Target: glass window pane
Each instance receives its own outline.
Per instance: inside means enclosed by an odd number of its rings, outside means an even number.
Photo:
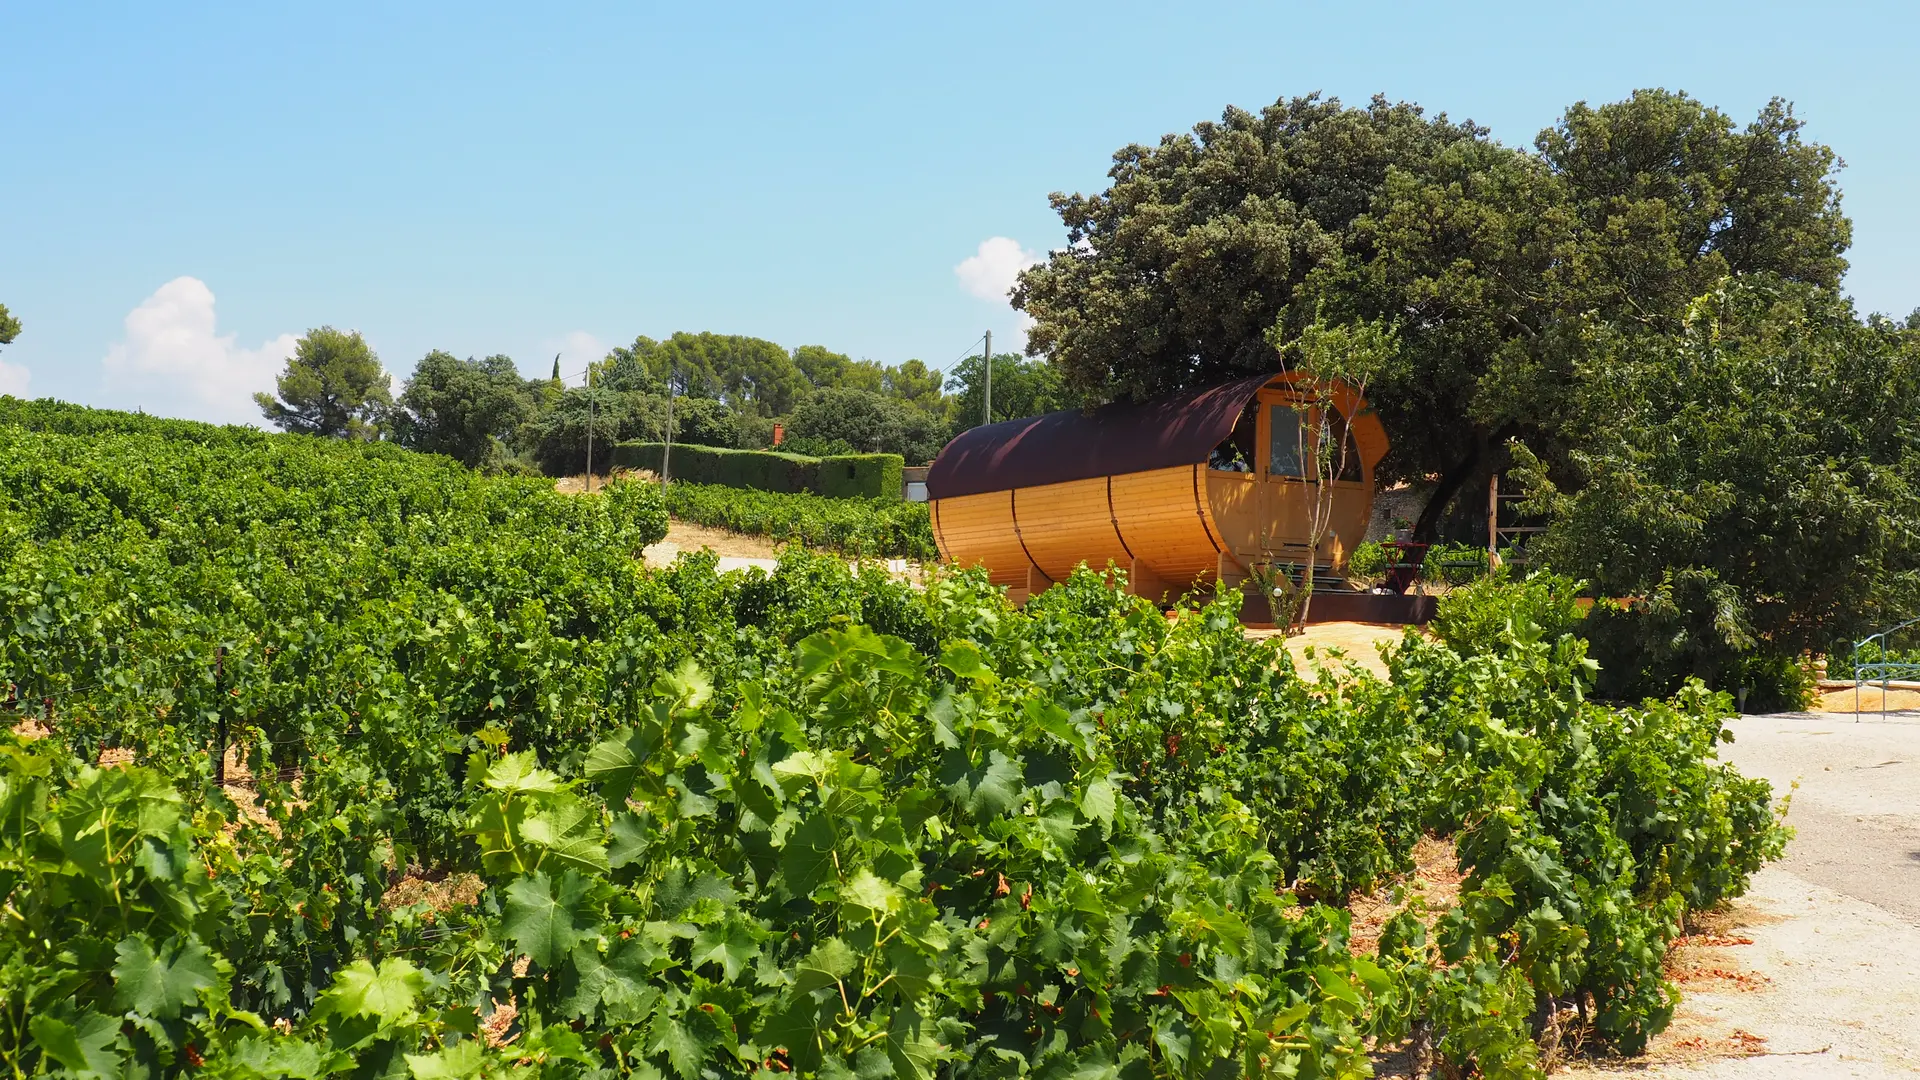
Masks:
[[[1302,452],[1305,447],[1305,433],[1302,429],[1300,416],[1290,405],[1277,404],[1269,406],[1270,443],[1269,476],[1300,477],[1304,474],[1301,465]]]

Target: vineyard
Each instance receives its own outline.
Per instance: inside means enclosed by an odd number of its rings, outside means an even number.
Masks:
[[[927,505],[894,498],[837,498],[805,493],[779,493],[729,486],[676,481],[666,487],[666,504],[673,517],[704,525],[863,556],[900,557],[929,561],[938,558]]]
[[[0,682],[11,685],[11,735],[0,734],[0,1056],[16,1075],[489,1076],[1106,1078],[1367,1076],[1374,1053],[1405,1040],[1461,1073],[1536,1076],[1547,1033],[1576,1024],[1589,1045],[1633,1053],[1669,1020],[1677,997],[1660,964],[1688,912],[1736,895],[1784,842],[1767,788],[1715,760],[1728,702],[1693,684],[1670,701],[1617,710],[1587,700],[1595,670],[1578,638],[1557,633],[1570,600],[1549,581],[1473,584],[1446,599],[1438,641],[1410,635],[1389,656],[1390,681],[1354,669],[1303,680],[1278,645],[1241,634],[1238,597],[1166,615],[1086,571],[1015,610],[977,574],[936,575],[922,588],[791,550],[772,573],[713,574],[710,556],[649,572],[637,556],[703,490],[617,482],[590,498],[392,448],[9,402],[0,419]],[[1347,898],[1406,872],[1423,835],[1451,837],[1465,878],[1457,906],[1400,911],[1364,949],[1352,939]]]

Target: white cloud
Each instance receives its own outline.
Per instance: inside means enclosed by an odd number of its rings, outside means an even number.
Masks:
[[[975,296],[989,301],[1006,302],[1020,272],[1042,260],[1011,238],[996,236],[981,242],[976,253],[960,262],[954,269],[962,287]]]
[[[575,382],[574,375],[584,370],[589,364],[604,359],[610,347],[592,334],[583,330],[575,330],[556,338],[549,338],[542,343],[540,359],[533,365],[536,370],[526,372],[535,377],[544,377],[550,372],[553,355],[558,354],[562,374],[570,383]]]
[[[103,362],[111,394],[150,412],[223,423],[261,423],[252,395],[257,391],[272,391],[284,361],[294,352],[295,336],[283,333],[252,350],[236,346],[236,334],[217,335],[214,294],[202,280],[184,275],[163,285],[125,317],[126,340],[111,346]]]
[[[23,399],[27,397],[31,374],[26,367],[0,361],[0,395],[9,395]]]

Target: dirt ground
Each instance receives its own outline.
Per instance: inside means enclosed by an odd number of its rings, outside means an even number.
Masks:
[[[1338,664],[1335,651],[1381,678],[1387,678],[1388,671],[1378,652],[1381,644],[1399,641],[1409,627],[1404,625],[1349,622],[1310,623],[1302,633],[1285,638],[1285,647],[1298,671],[1311,671],[1313,661]],[[1254,639],[1282,636],[1284,632],[1277,630],[1247,630],[1247,637]]]
[[[663,543],[673,545],[676,552],[710,548],[718,555],[725,557],[754,558],[777,558],[782,545],[765,537],[736,533],[726,530],[674,519],[670,521],[667,535]]]

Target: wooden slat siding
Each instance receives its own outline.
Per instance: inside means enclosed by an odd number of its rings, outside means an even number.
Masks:
[[[1371,518],[1374,490],[1371,482],[1335,482],[1334,510],[1331,519],[1330,536],[1322,551],[1338,566],[1344,567],[1347,558],[1363,539]]]
[[[1258,556],[1260,541],[1259,531],[1261,522],[1260,505],[1261,486],[1253,473],[1209,472],[1206,480],[1209,502],[1215,524],[1225,545],[1244,561]]]
[[[1209,536],[1211,509],[1203,504],[1204,518],[1194,507],[1192,466],[1186,466],[1113,477],[1113,509],[1132,554],[1169,581],[1189,583],[1211,576],[1217,551]]]
[[[1028,564],[1015,531],[1010,502],[1006,492],[992,492],[937,500],[941,522],[942,555],[948,563],[963,567],[985,565],[994,584],[1025,587]]]
[[[1026,540],[1019,516],[1018,489],[1011,489],[1006,492],[1010,517],[1016,537],[1019,541],[1022,554],[1029,569],[1036,571],[1050,585],[1052,582],[1034,559]],[[1026,580],[1029,595],[1044,589],[1045,585],[1036,585],[1033,574],[1028,574]]]
[[[1113,531],[1106,490],[1106,478],[1015,489],[1015,514],[1027,552],[1036,566],[1051,580],[1063,581],[1083,562],[1095,570],[1104,570],[1110,560],[1125,567],[1132,559]]]

